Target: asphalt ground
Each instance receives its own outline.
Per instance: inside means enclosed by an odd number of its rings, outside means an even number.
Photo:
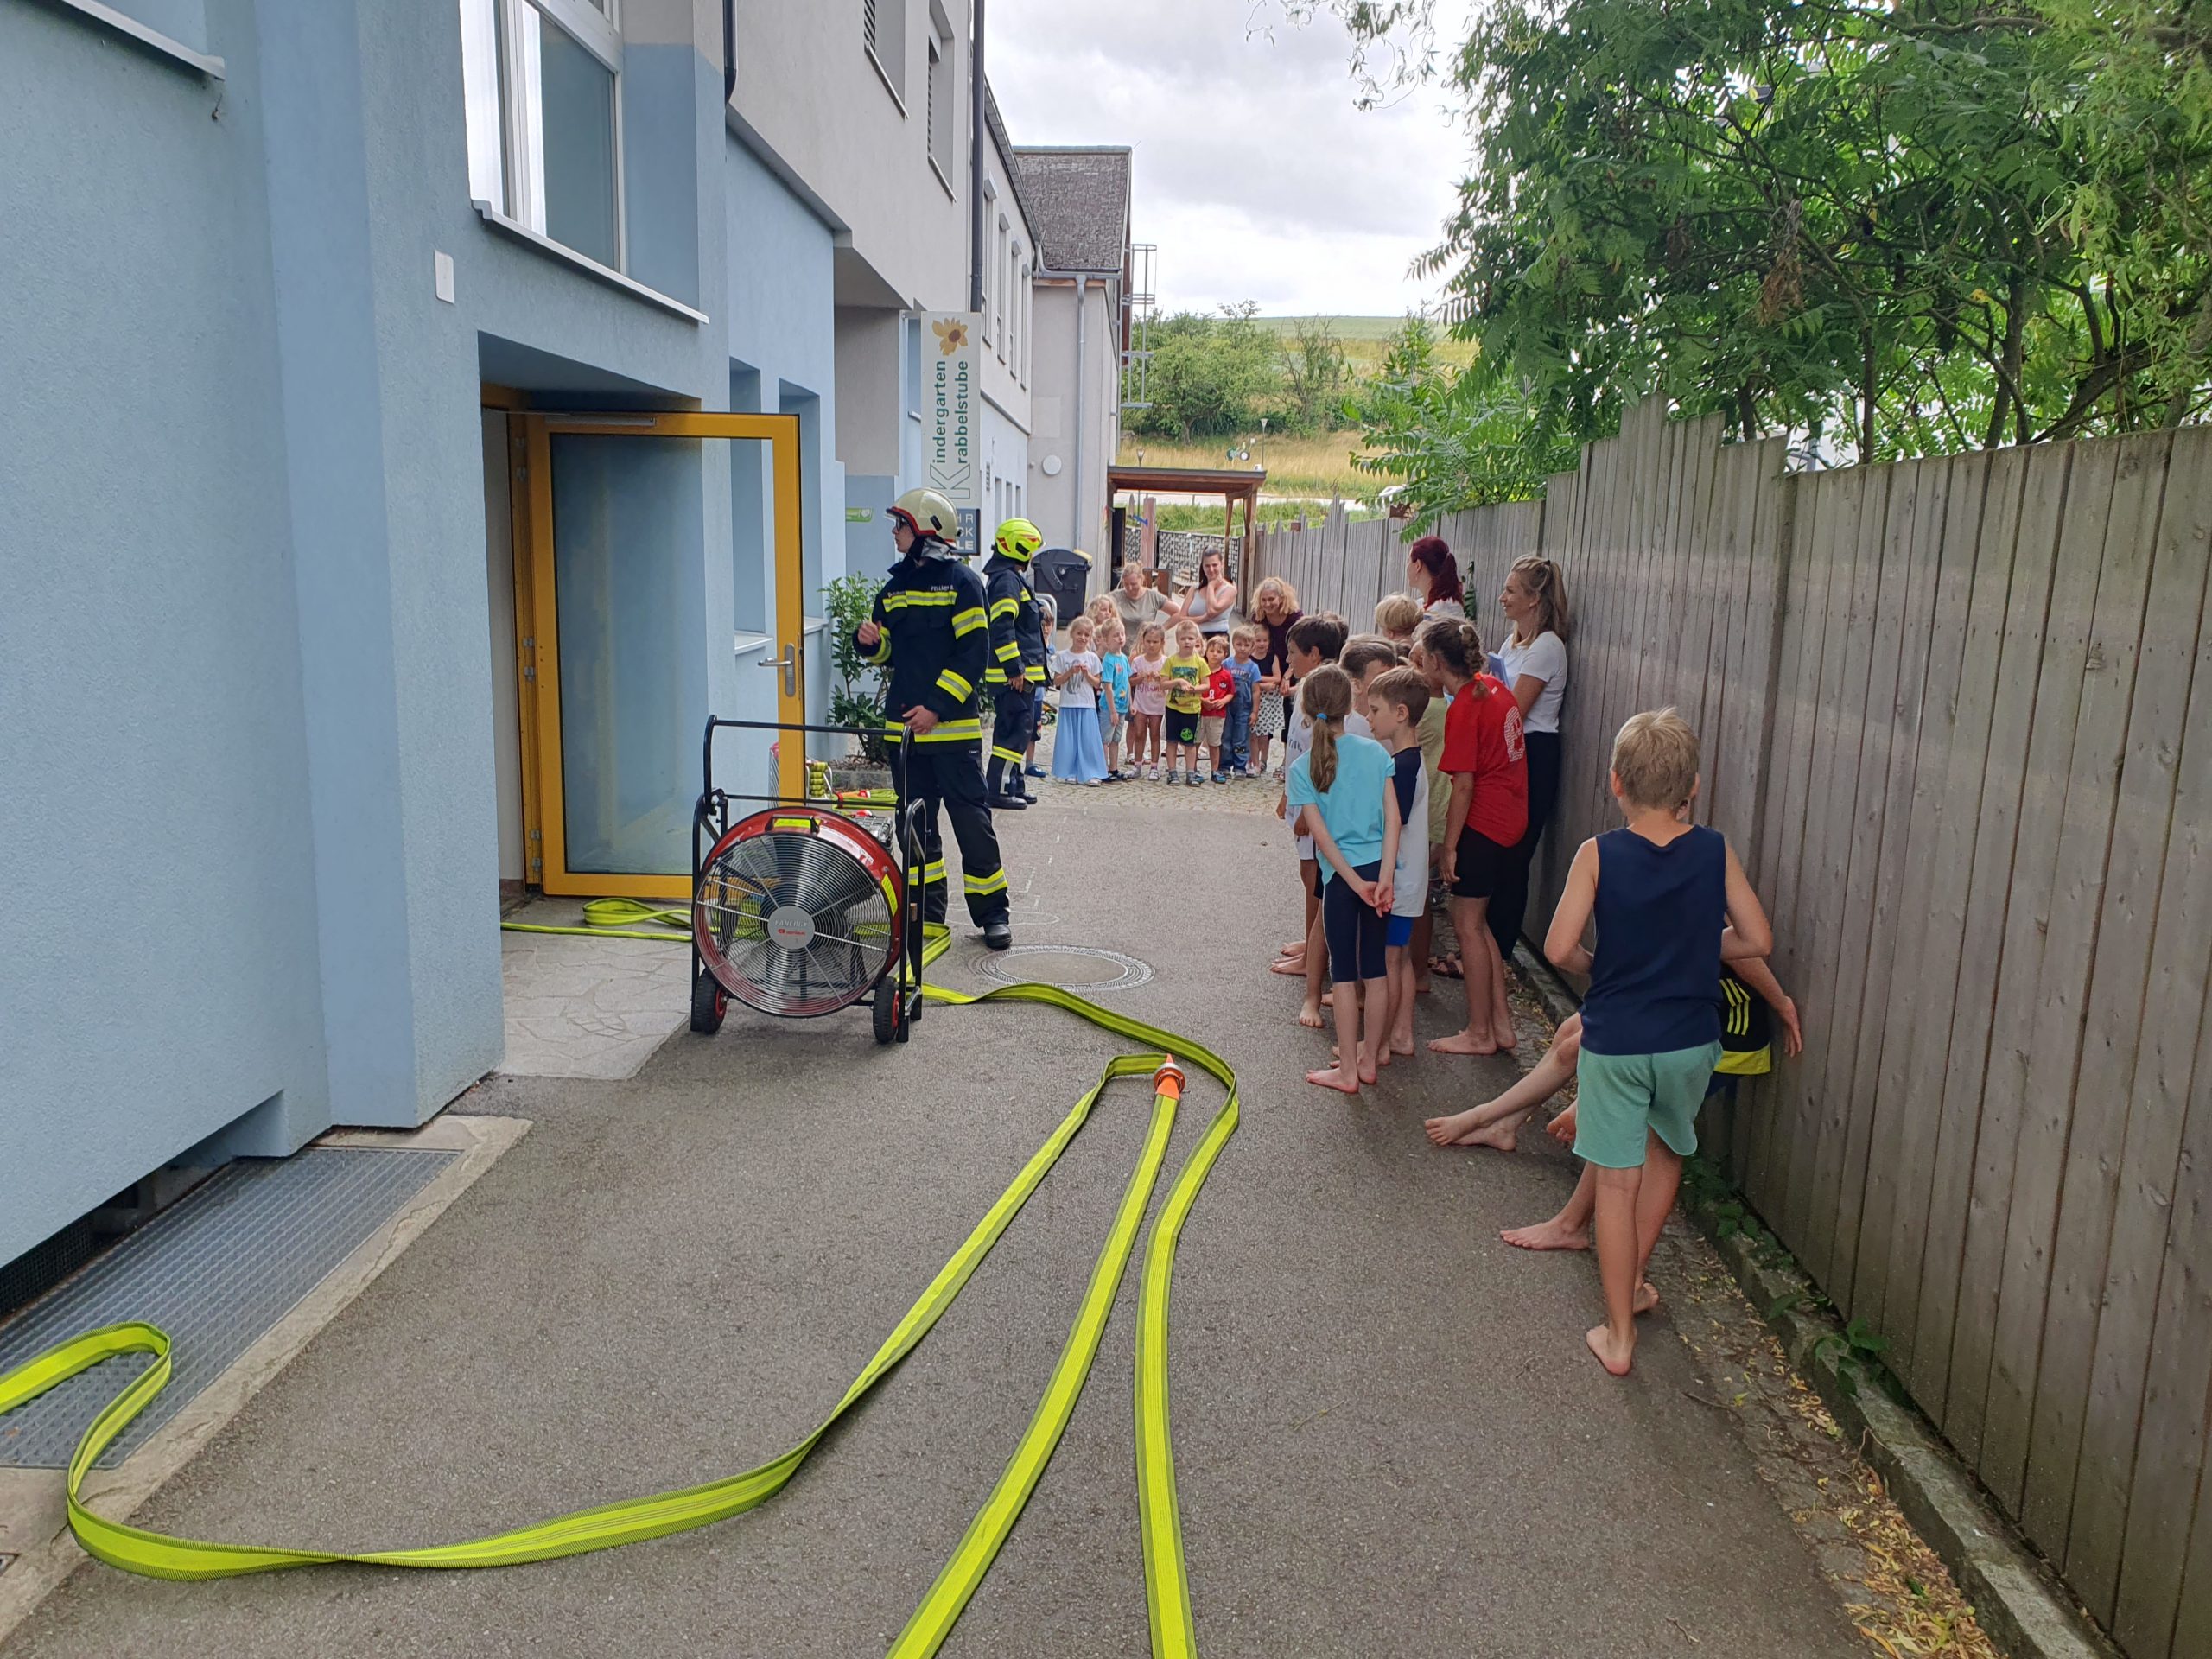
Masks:
[[[1758,1471],[1746,1431],[1705,1400],[1704,1362],[1655,1315],[1629,1381],[1607,1378],[1583,1346],[1599,1306],[1591,1259],[1515,1252],[1496,1233],[1554,1210],[1573,1179],[1567,1156],[1531,1130],[1517,1155],[1432,1149],[1420,1120],[1496,1091],[1512,1063],[1420,1056],[1356,1103],[1305,1084],[1327,1039],[1295,1027],[1296,988],[1265,966],[1299,916],[1288,837],[1257,785],[1057,790],[1048,805],[1001,820],[1021,942],[1108,946],[1149,964],[1152,982],[1101,999],[1214,1046],[1242,1074],[1244,1116],[1184,1235],[1173,1298],[1173,1427],[1198,1633],[1209,1656],[1863,1655],[1840,1599]],[[194,1536],[356,1548],[450,1540],[750,1467],[804,1435],[1107,1058],[1124,1046],[1058,1010],[932,1007],[906,1047],[876,1048],[863,1010],[805,1023],[734,1014],[715,1039],[677,1033],[627,1083],[493,1078],[454,1109],[518,1115],[537,1126],[338,1318],[137,1519]],[[1117,1086],[935,1332],[771,1504],[712,1529],[593,1556],[473,1574],[326,1569],[186,1586],[84,1567],[16,1634],[8,1659],[70,1655],[863,1655],[888,1646],[1002,1468],[1044,1384],[1141,1143],[1151,1094],[1141,1080]],[[955,1655],[1134,1656],[1147,1646],[1130,1433],[1135,1268],[1059,1454],[945,1650]],[[1211,1081],[1194,1077],[1166,1164],[1169,1179],[1219,1104]],[[983,953],[965,926],[938,977],[977,989]],[[1454,1029],[1458,988],[1444,982],[1420,1015],[1423,1037]]]

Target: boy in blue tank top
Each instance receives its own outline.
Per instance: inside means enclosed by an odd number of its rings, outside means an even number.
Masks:
[[[1672,709],[1635,715],[1620,730],[1612,752],[1611,786],[1627,823],[1579,848],[1545,944],[1548,958],[1562,970],[1590,976],[1582,1011],[1575,1153],[1592,1167],[1596,1180],[1596,1240],[1606,1320],[1586,1334],[1591,1351],[1612,1376],[1629,1373],[1636,1344],[1634,1318],[1647,1264],[1678,1190],[1682,1159],[1696,1150],[1694,1121],[1723,1047],[1714,987],[1720,978],[1722,929],[1732,925],[1746,951],[1763,957],[1772,950],[1771,928],[1734,852],[1718,831],[1680,821],[1699,789],[1698,737]],[[1580,943],[1593,917],[1598,932],[1594,954]]]

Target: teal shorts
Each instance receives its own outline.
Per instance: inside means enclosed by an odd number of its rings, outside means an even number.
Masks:
[[[1697,1148],[1694,1121],[1723,1049],[1717,1040],[1695,1047],[1655,1054],[1624,1056],[1595,1054],[1584,1047],[1577,1060],[1576,1156],[1599,1167],[1624,1169],[1642,1166],[1646,1160],[1647,1133],[1653,1134],[1680,1156],[1690,1156]]]

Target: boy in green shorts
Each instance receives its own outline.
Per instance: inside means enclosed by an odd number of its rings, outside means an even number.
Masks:
[[[1615,739],[1610,782],[1627,823],[1579,848],[1545,944],[1548,958],[1561,970],[1590,976],[1583,1004],[1575,1151],[1594,1171],[1596,1241],[1606,1319],[1587,1333],[1588,1346],[1611,1375],[1625,1376],[1633,1363],[1636,1294],[1679,1185],[1682,1159],[1696,1150],[1694,1118],[1722,1052],[1720,1013],[1713,989],[1720,979],[1723,927],[1732,927],[1745,953],[1763,957],[1772,950],[1771,928],[1733,850],[1716,830],[1680,821],[1698,792],[1700,755],[1696,735],[1672,709],[1633,715]],[[1594,953],[1580,943],[1593,918],[1598,933]]]

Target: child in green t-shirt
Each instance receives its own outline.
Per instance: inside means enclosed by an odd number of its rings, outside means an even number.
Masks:
[[[1176,628],[1176,654],[1167,658],[1163,671],[1166,684],[1168,740],[1173,746],[1173,769],[1168,781],[1179,785],[1186,781],[1194,785],[1204,781],[1198,767],[1200,714],[1204,690],[1211,670],[1203,652],[1201,631],[1195,622],[1184,620]]]

